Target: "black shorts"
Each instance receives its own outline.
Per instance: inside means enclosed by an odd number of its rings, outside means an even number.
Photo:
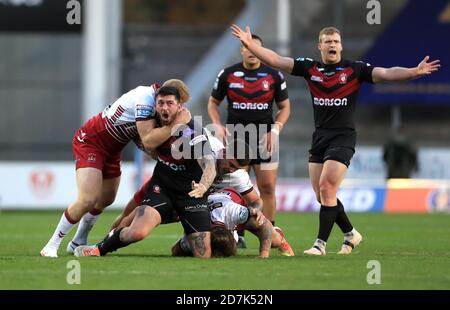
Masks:
[[[241,131],[237,130],[233,132],[230,132],[230,135],[236,139],[244,140],[250,147],[251,157],[250,165],[258,165],[264,163],[278,163],[279,154],[278,149],[274,150],[271,155],[266,151],[266,147],[263,143],[262,139],[265,134],[271,131],[273,125],[271,119],[270,122],[256,123],[250,124],[255,126],[249,127],[248,123],[241,123],[247,130]],[[240,127],[235,127],[236,130]],[[235,123],[234,126],[238,126]]]
[[[348,167],[355,152],[356,136],[356,131],[353,129],[325,129],[317,128],[313,134],[312,139],[312,143],[310,151],[309,162],[314,163],[323,163],[327,160],[334,160],[342,163]]]
[[[211,229],[210,211],[207,205],[207,198],[206,194],[203,198],[192,198],[187,195],[182,197],[180,194],[172,194],[166,191],[157,178],[153,177],[142,200],[142,204],[153,207],[159,213],[161,217],[162,224],[173,223],[179,218],[183,226],[186,236],[195,232],[201,232],[210,231]]]

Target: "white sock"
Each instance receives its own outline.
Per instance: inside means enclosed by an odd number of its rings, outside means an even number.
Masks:
[[[88,212],[82,218],[79,225],[75,235],[73,239],[72,238],[72,242],[78,245],[83,245],[87,244],[87,238],[90,231],[93,227],[98,219],[101,213],[99,214],[93,215],[92,213]]]
[[[50,246],[55,248],[58,249],[63,238],[69,233],[72,228],[72,227],[77,223],[73,221],[67,213],[67,209],[61,217],[61,218],[50,240],[48,241],[47,246]]]
[[[355,228],[354,228],[349,232],[344,234],[344,239],[347,240],[351,240],[356,232],[357,232]]]

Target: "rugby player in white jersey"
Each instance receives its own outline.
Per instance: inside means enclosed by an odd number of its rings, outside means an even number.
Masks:
[[[134,141],[139,148],[149,150],[154,149],[170,136],[173,127],[189,122],[191,118],[190,113],[186,110],[182,110],[177,116],[173,125],[156,128],[155,115],[155,94],[160,85],[154,84],[150,86],[139,86],[123,95],[103,111],[93,117],[80,127],[74,136],[72,144],[76,168],[76,177],[78,194],[76,201],[69,206],[64,212],[52,236],[39,254],[45,257],[57,257],[57,252],[63,238],[69,233],[73,226],[81,220],[78,230],[74,238],[67,246],[70,253],[78,244],[86,244],[88,232],[93,226],[102,210],[114,202],[119,185],[121,172],[120,165],[123,149],[130,141]],[[189,99],[189,93],[185,84],[179,80],[168,80],[162,85],[175,87],[180,90],[182,104]]]

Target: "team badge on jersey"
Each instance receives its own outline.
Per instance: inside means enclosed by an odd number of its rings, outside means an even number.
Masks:
[[[347,74],[345,73],[341,73],[339,76],[339,83],[342,84],[346,84],[347,82]]]
[[[262,82],[262,84],[263,90],[268,91],[269,89],[269,82],[265,80]]]
[[[157,193],[158,195],[160,193],[161,189],[159,185],[154,185],[153,188],[153,192]]]
[[[96,154],[94,153],[89,153],[87,156],[87,161],[92,162],[96,162]]]

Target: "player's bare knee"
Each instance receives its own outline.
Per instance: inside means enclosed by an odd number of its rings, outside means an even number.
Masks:
[[[264,183],[259,186],[258,185],[258,189],[262,195],[275,195],[275,184],[269,183]]]
[[[325,196],[332,196],[336,191],[336,187],[331,183],[327,181],[322,181],[324,182],[320,182],[319,186],[320,196],[319,198],[323,198]]]
[[[79,197],[76,202],[76,209],[81,210],[82,210],[85,212],[91,211],[94,208],[98,201],[98,197],[93,196],[91,197]]]

